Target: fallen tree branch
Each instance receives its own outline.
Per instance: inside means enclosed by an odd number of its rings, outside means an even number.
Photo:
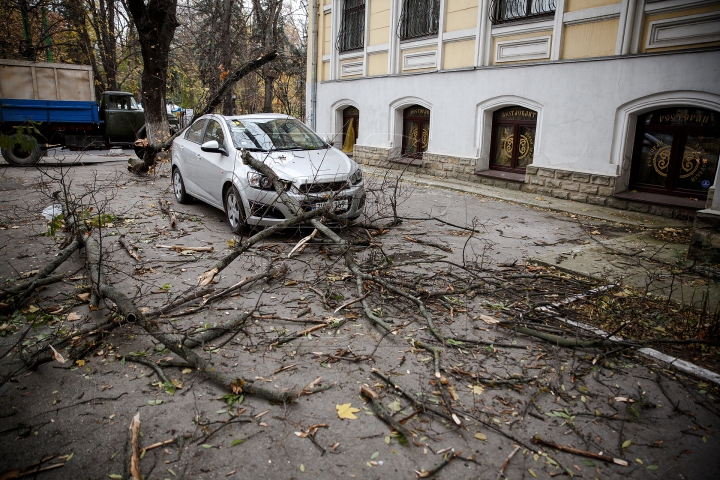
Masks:
[[[401,434],[409,441],[414,436],[410,430],[393,418],[391,414],[386,409],[380,400],[378,395],[366,385],[360,386],[360,394],[370,400],[373,406],[373,408],[377,416],[386,423],[394,430]]]
[[[590,452],[568,447],[550,442],[544,440],[537,435],[532,438],[533,443],[550,447],[562,451],[591,458],[609,463],[617,464],[623,466],[627,466],[630,464],[625,460],[601,454],[597,454]]]

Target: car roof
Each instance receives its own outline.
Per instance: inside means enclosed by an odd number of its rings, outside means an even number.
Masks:
[[[296,118],[289,115],[273,113],[259,113],[257,114],[235,115],[216,115],[223,118],[228,119],[244,119],[248,120],[269,119],[275,119],[279,118],[286,119],[294,119]]]

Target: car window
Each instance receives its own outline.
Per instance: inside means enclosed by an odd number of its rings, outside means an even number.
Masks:
[[[214,120],[209,120],[203,139],[202,144],[213,140],[217,141],[219,146],[224,146],[224,135],[221,124]]]
[[[108,98],[108,109],[126,110],[132,108],[130,107],[132,97],[127,96],[113,95],[109,95]]]
[[[205,119],[200,119],[193,124],[188,130],[185,137],[188,140],[196,143],[200,143],[200,136],[204,125],[206,121]]]
[[[265,150],[272,150],[295,149],[302,150],[321,149],[326,147],[325,143],[311,130],[296,119],[290,118],[270,118],[268,119],[229,119],[227,122],[230,129],[233,142],[237,148],[243,148]]]

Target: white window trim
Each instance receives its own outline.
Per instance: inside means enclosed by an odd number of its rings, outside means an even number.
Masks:
[[[574,25],[592,22],[602,21],[617,18],[619,18],[621,13],[621,3],[613,4],[564,13],[562,16],[563,25]]]
[[[555,21],[553,20],[507,25],[493,26],[491,30],[492,32],[492,37],[514,36],[514,35],[526,33],[532,33],[544,31],[553,30]]]
[[[648,49],[687,45],[711,42],[720,40],[720,12],[715,13],[705,13],[659,20],[651,21],[648,26],[648,33],[645,46]],[[686,36],[680,36],[666,40],[658,38],[659,34],[665,29],[669,27],[690,28],[695,25],[699,25],[705,23],[709,23],[717,25],[715,29],[709,33],[692,34],[691,32]]]
[[[532,165],[540,166],[537,161],[542,151],[543,106],[535,101],[522,97],[510,95],[506,95],[493,98],[477,104],[476,111],[475,145],[478,159],[476,163],[476,171],[489,170],[491,149],[493,116],[494,112],[502,108],[513,106],[520,106],[537,112],[533,160]]]
[[[543,36],[533,37],[515,40],[500,41],[496,42],[495,63],[513,62],[527,60],[541,60],[550,58],[551,50],[551,35],[545,35]],[[531,45],[537,45],[541,47],[537,52],[517,55],[503,55],[503,50],[508,47],[516,47],[529,46]]]
[[[653,94],[633,100],[622,105],[616,110],[614,125],[610,164],[616,166],[616,175],[620,176],[619,189],[615,191],[623,191],[628,187],[632,161],[636,127],[638,116],[653,110],[662,108],[687,106],[705,108],[720,112],[720,95],[697,91],[672,91]]]

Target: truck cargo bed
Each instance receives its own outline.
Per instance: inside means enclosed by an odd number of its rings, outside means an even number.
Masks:
[[[71,123],[98,124],[102,123],[99,117],[97,103],[92,101],[74,101],[11,99],[0,99],[0,122],[11,123],[21,123],[29,121],[51,123]]]

